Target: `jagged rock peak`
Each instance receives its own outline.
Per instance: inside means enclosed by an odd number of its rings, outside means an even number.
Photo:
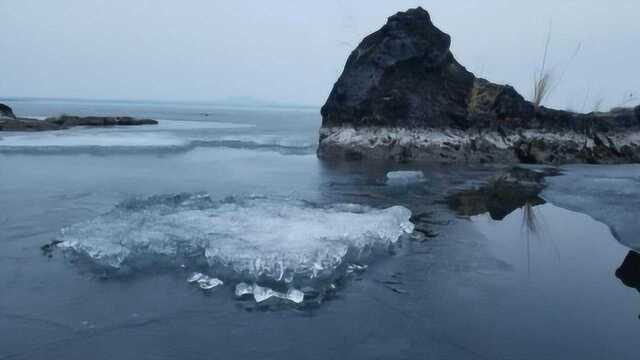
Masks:
[[[443,64],[447,59],[451,42],[450,36],[440,30],[432,23],[429,13],[424,8],[419,7],[405,12],[400,12],[388,18],[387,24],[380,29],[380,31],[365,39],[361,45],[366,48],[372,45],[379,46],[377,53],[378,57],[371,60],[378,61],[380,66],[393,65],[398,62],[419,57],[425,66],[435,67]]]
[[[559,163],[577,162],[604,163],[640,162],[640,109],[623,109],[606,113],[580,114],[537,106],[526,100],[511,86],[497,84],[478,78],[457,62],[450,50],[451,38],[434,25],[428,12],[420,7],[392,15],[383,27],[365,38],[350,55],[344,69],[321,111],[322,117],[318,150],[318,155],[323,158],[376,159],[403,161],[416,160],[438,162],[483,162],[506,163],[516,162]]]
[[[406,127],[449,126],[466,127],[467,99],[474,84],[475,76],[457,63],[450,51],[451,38],[433,24],[427,11],[419,7],[392,15],[381,29],[366,37],[350,55],[343,73],[335,85],[322,111],[324,126],[341,126],[347,124],[358,126],[399,126]]]

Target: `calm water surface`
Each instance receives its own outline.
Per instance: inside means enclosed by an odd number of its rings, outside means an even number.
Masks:
[[[0,359],[290,359],[604,359],[636,359],[640,341],[640,324],[639,261],[631,250],[637,243],[640,192],[637,187],[640,171],[639,166],[595,167],[566,167],[564,176],[554,178],[543,196],[548,203],[516,210],[500,222],[486,214],[459,218],[442,201],[448,193],[475,186],[499,169],[492,167],[470,168],[408,164],[321,163],[315,156],[316,135],[320,120],[317,110],[293,109],[226,109],[203,105],[69,102],[65,101],[9,101],[18,116],[48,116],[62,113],[115,115],[120,114],[160,119],[161,125],[135,128],[79,129],[37,134],[0,134]],[[45,256],[39,247],[60,236],[62,228],[97,217],[125,200],[158,195],[207,192],[213,199],[255,195],[302,200],[318,204],[354,203],[381,209],[400,204],[428,218],[430,238],[419,240],[403,236],[390,253],[370,259],[369,269],[342,282],[335,296],[317,307],[262,308],[233,298],[233,283],[206,293],[185,282],[189,268],[148,268],[111,278],[55,252],[52,257]],[[397,170],[423,171],[424,179],[387,182],[386,173]],[[571,187],[579,188],[584,197],[576,197]]]

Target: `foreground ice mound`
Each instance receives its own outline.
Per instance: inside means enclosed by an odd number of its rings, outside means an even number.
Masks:
[[[407,208],[397,206],[386,209],[377,209],[351,204],[319,206],[302,201],[264,198],[229,198],[222,201],[215,201],[205,194],[196,195],[182,194],[129,201],[119,204],[111,211],[94,219],[63,229],[59,246],[86,257],[95,264],[112,268],[127,266],[135,268],[152,264],[198,266],[208,266],[212,275],[229,278],[286,283],[303,283],[311,279],[331,278],[341,271],[345,272],[349,264],[365,258],[377,249],[385,249],[400,238],[403,233],[414,231],[410,221],[411,213]]]

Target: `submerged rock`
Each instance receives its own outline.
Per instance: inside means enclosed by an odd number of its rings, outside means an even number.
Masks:
[[[566,163],[571,162],[606,163],[640,162],[640,117],[638,109],[621,109],[607,113],[580,114],[538,107],[527,101],[511,86],[495,84],[476,77],[457,62],[450,50],[451,38],[433,24],[427,10],[417,8],[396,14],[378,31],[366,37],[351,54],[341,75],[321,111],[323,119],[318,154],[322,158],[417,160],[444,162]]]

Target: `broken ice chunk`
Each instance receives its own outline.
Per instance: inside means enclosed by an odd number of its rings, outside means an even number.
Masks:
[[[420,182],[424,180],[424,175],[422,171],[394,171],[392,172],[388,172],[386,176],[388,184],[395,185],[405,185]]]
[[[411,234],[415,230],[415,226],[412,222],[408,221],[400,224],[401,229],[407,234]]]
[[[246,295],[250,295],[253,294],[253,286],[242,282],[236,285],[235,290],[235,296],[240,298]]]
[[[346,271],[348,273],[359,272],[363,272],[369,267],[366,265],[350,264],[349,266],[348,264]]]
[[[277,295],[277,293],[271,289],[266,287],[262,287],[254,284],[253,288],[253,292],[254,300],[258,303],[260,303],[269,299]]]
[[[267,287],[260,286],[256,284],[250,285],[243,282],[236,285],[235,292],[236,297],[240,298],[246,295],[252,295],[257,304],[272,298],[277,298],[287,300],[299,304],[303,302],[305,295],[302,291],[291,287],[286,293],[275,291]]]
[[[202,279],[205,275],[201,273],[197,272],[195,272],[187,278],[187,282],[191,283],[196,282]]]
[[[199,280],[198,281],[199,287],[202,289],[207,290],[212,289],[223,284],[223,281],[220,280],[216,278],[210,278],[205,276],[205,277]]]
[[[295,303],[299,304],[303,302],[304,298],[304,294],[302,291],[292,288],[290,288],[287,293],[286,295],[286,299]]]

